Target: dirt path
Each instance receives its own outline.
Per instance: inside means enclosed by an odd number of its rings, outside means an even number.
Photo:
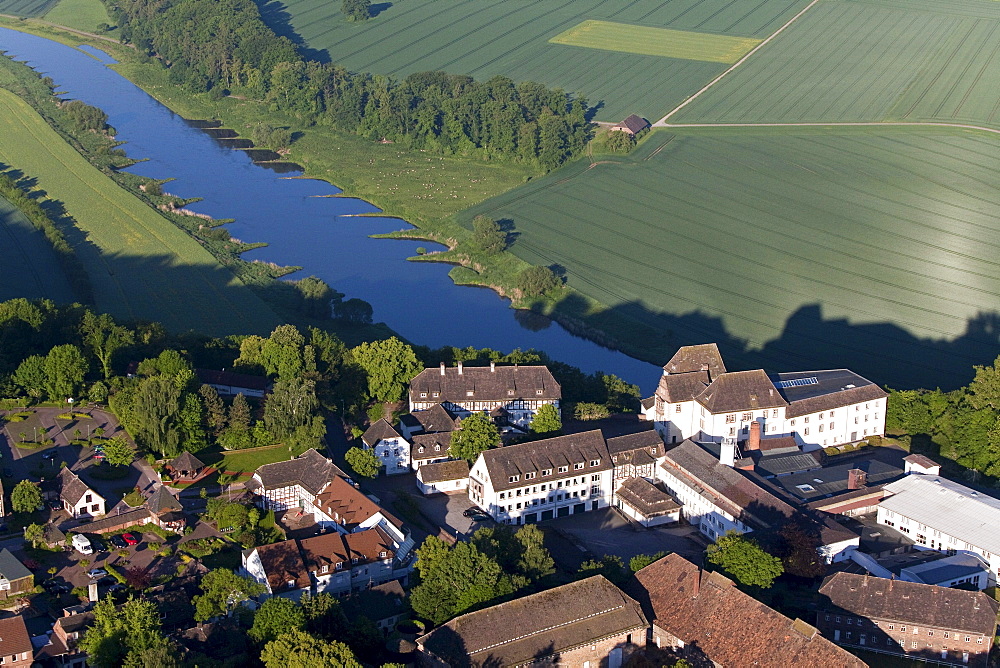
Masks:
[[[104,41],[116,44],[121,44],[117,39],[94,33],[88,32],[36,18],[30,18],[26,21],[33,23],[43,25],[90,38]],[[10,18],[16,20],[22,20],[22,17],[8,14],[0,14],[0,17]],[[132,48],[135,48],[131,45],[123,45]]]
[[[877,122],[809,122],[787,123],[720,123],[658,124],[658,127],[673,128],[735,128],[774,127],[778,128],[787,127],[938,127],[977,130],[1000,135],[1000,129],[991,128],[977,125],[939,122]]]

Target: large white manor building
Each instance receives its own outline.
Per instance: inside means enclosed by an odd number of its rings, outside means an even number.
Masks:
[[[748,440],[751,422],[759,422],[762,438],[792,436],[804,451],[849,443],[884,434],[887,393],[874,383],[846,369],[769,374],[760,369],[728,373],[715,343],[682,347],[663,368],[663,373],[654,396],[643,401],[642,411],[645,418],[652,421],[667,444],[688,440],[721,442],[732,438],[738,443]]]

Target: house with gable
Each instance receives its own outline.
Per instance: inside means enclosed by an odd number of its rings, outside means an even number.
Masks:
[[[652,429],[644,431],[608,438],[606,444],[614,466],[614,483],[616,488],[626,480],[633,477],[639,477],[651,480],[655,479],[657,463],[662,460],[664,453],[664,444],[658,432]]]
[[[30,570],[7,549],[7,547],[0,550],[0,599],[15,598],[31,591],[34,587],[34,576]]]
[[[291,509],[299,509],[308,514],[316,514],[316,497],[336,478],[347,478],[342,470],[314,449],[310,449],[301,455],[290,460],[260,466],[247,484],[246,489],[257,496],[256,504],[264,510],[285,511]]]
[[[450,457],[449,451],[453,432],[435,432],[437,433],[418,434],[412,437],[412,445],[410,450],[411,464],[413,470],[419,470],[423,465],[448,461]]]
[[[21,615],[17,615],[0,619],[0,664],[7,668],[30,668],[33,662],[34,650],[24,619]]]
[[[441,404],[448,412],[463,418],[473,413],[483,413],[523,430],[528,428],[534,416],[542,405],[553,404],[558,410],[561,397],[561,387],[546,366],[499,366],[492,362],[489,367],[467,367],[459,361],[456,367],[447,367],[443,362],[438,369],[425,369],[410,382],[409,405],[411,413],[430,409],[436,404]]]
[[[96,517],[106,514],[105,498],[92,489],[76,474],[67,467],[61,469],[57,477],[58,498],[66,511],[75,519]]]
[[[186,518],[182,505],[176,497],[168,490],[166,486],[161,483],[145,502],[146,508],[149,512],[151,522],[164,529],[180,533],[186,525]]]
[[[447,433],[451,432],[458,428],[459,423],[454,415],[450,413],[439,403],[435,403],[428,408],[410,413],[401,416],[399,430],[405,438],[411,439],[418,434]]]
[[[665,366],[655,394],[643,402],[643,416],[654,423],[668,445],[685,439],[720,442],[733,438],[739,445],[748,440],[752,423],[758,422],[762,437],[791,436],[804,451],[845,444],[884,434],[887,392],[872,382],[846,369],[769,374],[761,369],[733,372],[727,371],[716,343],[681,347]]]
[[[318,525],[325,530],[335,530],[342,534],[357,534],[377,527],[383,532],[393,551],[402,560],[406,559],[409,555],[414,543],[409,531],[401,521],[389,513],[370,498],[341,478],[335,478],[316,499],[316,510],[314,517]]]
[[[392,475],[410,472],[410,444],[403,435],[383,417],[370,426],[362,436],[362,441],[366,449],[371,450],[380,461],[387,475]]]

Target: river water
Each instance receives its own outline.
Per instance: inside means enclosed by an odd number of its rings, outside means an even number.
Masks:
[[[291,278],[316,275],[349,297],[360,297],[373,305],[375,321],[382,321],[415,343],[431,346],[488,347],[500,350],[535,348],[586,371],[612,372],[650,393],[659,379],[659,368],[571,335],[556,323],[540,318],[521,316],[491,290],[455,286],[448,277],[449,265],[407,262],[419,245],[433,247],[425,242],[369,239],[368,235],[399,229],[401,221],[379,217],[357,217],[361,213],[381,213],[376,207],[358,198],[321,196],[341,193],[325,181],[289,178],[296,172],[282,174],[254,164],[243,152],[226,148],[189,124],[106,65],[114,61],[97,49],[79,50],[39,37],[0,27],[0,49],[55,80],[58,91],[104,110],[130,158],[144,160],[130,171],[157,179],[174,178],[164,188],[176,196],[204,198],[187,208],[215,217],[236,219],[228,226],[233,236],[247,242],[267,242],[267,247],[249,252],[245,257],[305,268]]]

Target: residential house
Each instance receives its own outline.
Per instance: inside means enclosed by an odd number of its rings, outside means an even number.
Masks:
[[[85,631],[95,621],[93,612],[76,612],[66,608],[63,616],[56,620],[45,644],[39,647],[35,657],[37,662],[45,666],[57,666],[61,668],[87,668],[87,654],[79,648],[79,641]]]
[[[623,132],[629,135],[634,136],[640,132],[650,127],[649,122],[635,114],[631,114],[621,122],[609,127],[609,132],[614,132],[618,131]]]
[[[61,469],[57,477],[57,484],[59,491],[59,497],[64,509],[75,519],[97,517],[105,514],[106,510],[104,498],[91,488],[76,474],[67,467]]]
[[[318,525],[325,530],[333,529],[343,534],[353,534],[374,528],[379,528],[389,540],[394,552],[400,560],[406,560],[413,546],[413,540],[405,526],[399,519],[389,513],[370,498],[341,478],[335,478],[324,491],[316,499],[316,510],[314,517]]]
[[[421,492],[426,495],[442,493],[464,492],[468,489],[470,468],[466,460],[454,460],[427,464],[419,468],[416,475],[417,485]]]
[[[240,394],[250,398],[262,398],[270,388],[270,384],[267,378],[258,376],[236,373],[230,371],[203,369],[195,369],[196,376],[201,383],[212,386],[221,396],[233,396]]]
[[[658,432],[652,429],[644,431],[610,438],[605,441],[614,467],[614,483],[616,488],[627,479],[638,476],[652,480],[656,475],[656,466],[664,453],[664,444]]]
[[[602,576],[598,575],[589,578],[462,615],[440,626],[417,640],[419,665],[427,667],[556,665],[589,668],[619,668],[645,641],[648,625],[639,604]]]
[[[51,550],[55,550],[63,548],[66,544],[66,534],[59,529],[55,524],[49,523],[45,525],[42,539],[42,543],[47,548]]]
[[[990,584],[995,585],[1000,575],[1000,506],[1000,500],[937,475],[911,473],[901,479],[886,485],[883,489],[885,497],[878,506],[876,518],[878,523],[896,529],[914,540],[916,549],[930,549],[950,553],[972,553],[990,563]]]
[[[469,498],[499,522],[507,524],[525,524],[607,507],[611,503],[613,488],[613,462],[600,429],[585,432],[491,449],[480,454],[469,475]]]
[[[242,569],[240,574],[251,578],[265,586],[267,596],[282,596],[298,600],[302,594],[312,591],[312,581],[304,562],[296,538],[284,541],[260,546],[242,551]],[[338,539],[340,534],[329,534]]]
[[[33,662],[34,650],[23,616],[18,615],[0,619],[0,664],[6,668],[10,667],[17,668],[30,668]]]
[[[180,533],[186,525],[186,519],[182,505],[176,497],[162,483],[145,502],[145,507],[150,513],[151,522],[164,529]]]
[[[164,467],[173,482],[178,483],[192,482],[200,478],[205,472],[206,468],[204,463],[188,451],[184,451],[174,459],[167,463]]]
[[[681,507],[668,493],[653,483],[642,477],[633,477],[622,482],[618,487],[615,493],[615,506],[624,514],[647,528],[660,525],[676,523],[680,521]]]
[[[797,619],[793,621],[738,589],[731,580],[716,572],[707,572],[676,554],[671,554],[638,571],[625,589],[641,606],[651,625],[650,644],[662,648],[671,648],[695,665],[736,666],[755,666],[761,668],[786,668],[792,666],[807,666],[811,668],[863,668],[867,664],[819,635],[816,628]]]
[[[427,410],[438,404],[459,417],[464,417],[474,413],[483,413],[495,416],[502,414],[504,419],[512,425],[523,429],[529,426],[536,412],[542,405],[553,404],[558,410],[561,397],[561,387],[546,366],[497,366],[494,362],[488,367],[466,367],[460,361],[456,367],[447,367],[442,363],[439,369],[425,369],[411,381],[409,393],[410,412]]]
[[[652,401],[643,402],[643,416],[653,422],[667,443],[676,443],[687,439],[721,442],[729,437],[741,444],[749,438],[751,423],[759,423],[762,437],[792,436],[805,451],[849,443],[884,434],[885,412],[887,393],[874,383],[846,369],[769,374],[760,369],[736,372],[727,371],[716,344],[681,347],[665,366]]]
[[[400,431],[405,438],[409,439],[418,434],[444,433],[454,431],[458,426],[460,422],[439,403],[435,403],[430,408],[403,415],[400,419]]]
[[[371,621],[386,635],[393,632],[397,624],[407,618],[410,610],[407,599],[407,594],[398,580],[393,580],[350,595],[341,601],[341,608],[348,619],[355,620],[361,617],[365,617]]]
[[[17,597],[31,591],[34,587],[34,574],[6,548],[2,548],[0,552],[0,600]]]
[[[984,593],[840,572],[826,579],[819,591],[823,599],[819,604],[817,624],[824,636],[838,644],[859,647],[878,652],[906,656],[941,664],[965,666],[986,666],[997,626],[998,602]]]
[[[423,466],[427,464],[448,461],[450,457],[449,451],[452,432],[441,432],[437,433],[419,434],[412,437],[412,445],[410,451],[411,465],[414,470],[418,470]]]
[[[386,419],[382,418],[372,424],[362,437],[362,441],[366,449],[371,450],[380,461],[387,475],[406,473],[410,471],[410,444],[397,429],[390,424]]]
[[[914,473],[934,475],[939,475],[941,466],[926,456],[919,454],[910,454],[903,458],[905,463],[905,474]]]
[[[265,465],[259,467],[245,488],[257,495],[257,505],[266,510],[283,511],[291,509],[298,509],[305,513],[314,514],[316,510],[316,497],[336,478],[346,478],[344,472],[313,448],[293,459]]]

